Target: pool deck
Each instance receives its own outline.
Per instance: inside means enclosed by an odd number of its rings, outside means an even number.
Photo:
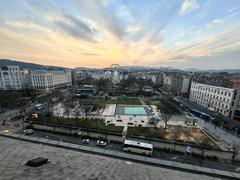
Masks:
[[[107,104],[102,114],[102,116],[114,116],[115,115],[115,111],[117,106],[116,104]]]

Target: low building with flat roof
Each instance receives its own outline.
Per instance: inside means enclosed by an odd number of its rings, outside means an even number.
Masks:
[[[143,105],[121,105],[111,104],[107,104],[102,114],[102,116],[105,120],[105,124],[107,125],[122,126],[130,126],[145,127],[149,125],[149,120],[153,117],[153,113],[151,109],[151,106]]]

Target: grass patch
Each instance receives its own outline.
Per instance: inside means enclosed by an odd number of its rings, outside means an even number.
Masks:
[[[14,117],[10,120],[13,121],[14,121],[14,122],[19,120],[25,117],[24,115],[19,115]]]
[[[60,125],[75,126],[85,128],[107,131],[113,132],[122,133],[123,129],[123,127],[113,126],[105,126],[104,121],[99,119],[95,119],[77,118],[69,118],[47,117],[38,117],[40,118],[36,120],[39,121],[43,122],[56,124]]]
[[[91,98],[87,99],[81,99],[79,100],[79,104],[117,104],[132,105],[141,105],[141,103],[137,98],[121,99],[112,99],[96,98]]]

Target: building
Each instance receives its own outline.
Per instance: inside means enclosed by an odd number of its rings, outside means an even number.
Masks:
[[[163,85],[164,89],[168,92],[171,92],[171,89],[173,80],[173,76],[166,74],[164,74],[163,79]]]
[[[64,70],[53,70],[49,71],[45,70],[40,70],[36,71],[33,71],[30,73],[31,75],[32,88],[35,90],[44,91],[48,91],[67,87],[72,85],[71,72],[72,71]]]
[[[163,84],[163,74],[158,74],[153,76],[152,76],[151,80],[154,85],[162,86]]]
[[[187,95],[189,94],[191,79],[185,75],[180,74],[176,73],[165,73],[163,77],[163,86],[166,91],[171,93],[175,95]]]
[[[238,89],[240,89],[240,74],[236,74],[238,75],[229,76],[228,81],[230,83],[231,87]]]
[[[1,67],[0,70],[0,90],[22,90],[26,85],[28,83],[27,78],[28,71],[26,70],[22,70],[18,67],[20,66],[8,66],[6,67]]]
[[[84,85],[82,86],[78,88],[77,87],[76,94],[79,96],[89,96],[96,95],[97,91],[97,87],[94,85]]]
[[[232,109],[231,119],[234,119],[240,121],[240,89],[236,90],[234,101]]]
[[[194,102],[203,106],[207,108],[212,111],[219,113],[227,117],[231,117],[232,115],[232,107],[235,101],[236,97],[236,93],[235,89],[216,86],[204,84],[193,82],[191,86],[190,95],[190,101]]]
[[[148,106],[136,105],[121,105],[111,104],[107,104],[102,114],[102,117],[104,117],[104,120],[106,125],[123,126],[143,127],[149,126],[148,125],[149,121],[152,117],[152,114]]]

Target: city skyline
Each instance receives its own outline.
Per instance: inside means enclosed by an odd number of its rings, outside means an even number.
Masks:
[[[62,66],[72,68],[81,66],[90,67],[107,67],[115,63],[125,66],[151,66],[149,67],[169,66],[180,68],[217,69],[236,68],[240,68],[240,64],[239,60],[240,56],[240,6],[238,0],[224,1],[175,0],[169,1],[118,1],[114,0],[90,1],[66,1],[62,0],[57,2],[49,1],[8,1],[3,0],[0,3],[1,10],[0,15],[0,41],[2,42],[0,46],[0,58],[11,59],[40,64]]]

